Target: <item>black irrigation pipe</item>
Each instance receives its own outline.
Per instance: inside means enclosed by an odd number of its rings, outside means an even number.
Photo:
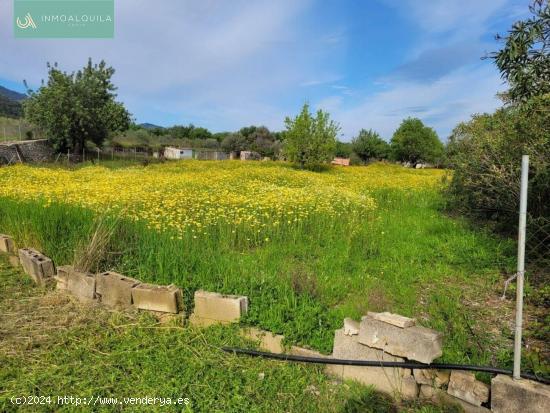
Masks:
[[[271,359],[286,361],[292,361],[310,363],[337,365],[359,366],[378,367],[395,367],[415,369],[431,369],[452,370],[473,371],[512,376],[512,371],[488,366],[479,366],[439,363],[427,364],[412,362],[378,361],[339,359],[281,354],[245,349],[230,347],[222,347],[222,350],[229,353],[240,354]],[[521,374],[522,378],[533,380],[545,384],[550,384],[550,380],[531,374]]]

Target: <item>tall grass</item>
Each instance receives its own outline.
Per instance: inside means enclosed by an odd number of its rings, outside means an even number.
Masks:
[[[436,189],[416,190],[380,189],[373,192],[378,208],[367,216],[351,223],[328,221],[320,217],[302,223],[293,229],[271,234],[270,242],[246,242],[237,238],[229,227],[219,227],[197,240],[193,235],[153,231],[142,223],[121,219],[108,247],[109,255],[103,264],[143,281],[178,284],[183,290],[187,307],[191,310],[193,293],[198,288],[250,296],[250,310],[245,322],[285,335],[290,342],[309,346],[327,353],[331,351],[334,328],[340,328],[344,316],[358,318],[367,311],[391,311],[418,318],[421,323],[445,333],[444,361],[500,364],[509,362],[509,354],[494,353],[494,340],[485,328],[476,328],[476,309],[463,305],[464,297],[490,291],[502,269],[511,269],[514,255],[511,243],[470,227],[465,223],[440,213],[442,199]],[[61,265],[72,261],[75,248],[83,242],[93,229],[94,214],[88,210],[54,202],[44,209],[39,201],[18,201],[0,199],[0,230],[13,235],[21,246],[31,245],[39,248]]]

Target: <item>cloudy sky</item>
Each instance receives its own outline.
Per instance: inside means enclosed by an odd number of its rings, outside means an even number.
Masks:
[[[414,115],[433,127],[444,141],[456,123],[468,119],[472,113],[490,111],[500,105],[494,94],[505,88],[492,62],[479,58],[498,48],[493,35],[505,32],[513,22],[527,15],[529,0],[163,0],[115,0],[115,39],[13,39],[13,0],[0,0],[0,85],[23,92],[23,78],[36,87],[46,75],[46,61],[58,62],[62,69],[73,70],[85,65],[88,57],[105,60],[116,69],[115,81],[119,96],[138,122],[149,122],[165,126],[192,123],[215,131],[234,130],[249,124],[262,124],[276,130],[282,129],[285,116],[297,113],[304,102],[328,111],[342,127],[342,140],[349,140],[362,128],[373,128],[388,140],[403,118]]]

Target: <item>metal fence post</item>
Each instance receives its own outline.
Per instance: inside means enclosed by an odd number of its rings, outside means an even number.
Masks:
[[[517,275],[516,308],[515,338],[514,343],[514,356],[513,379],[520,379],[521,361],[522,317],[523,319],[523,290],[524,284],[525,262],[526,221],[527,203],[528,172],[529,166],[529,159],[528,155],[522,155],[520,198],[519,224],[518,235]]]

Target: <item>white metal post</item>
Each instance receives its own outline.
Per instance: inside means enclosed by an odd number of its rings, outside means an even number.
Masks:
[[[519,224],[518,235],[517,277],[516,306],[515,341],[514,342],[514,356],[513,379],[520,379],[521,361],[522,317],[523,319],[523,294],[525,267],[525,252],[526,230],[527,197],[528,179],[529,159],[528,155],[522,155],[520,198]]]

